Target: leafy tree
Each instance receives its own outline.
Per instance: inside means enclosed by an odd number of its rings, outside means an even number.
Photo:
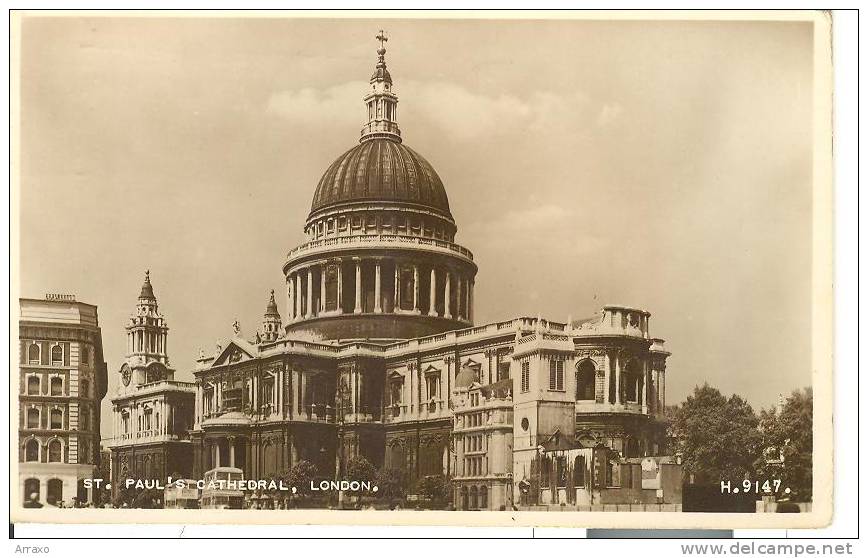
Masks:
[[[311,493],[311,483],[318,480],[319,476],[319,472],[316,466],[312,463],[306,460],[301,460],[289,472],[285,481],[288,486],[292,487],[296,487],[300,496],[309,496]]]
[[[377,473],[376,482],[378,489],[378,495],[380,499],[390,502],[403,499],[404,495],[403,480],[403,475],[402,471],[395,469],[382,469]]]
[[[761,450],[761,435],[758,429],[759,420],[751,406],[737,394],[727,398],[718,390],[706,384],[696,389],[673,413],[672,432],[676,441],[676,449],[681,455],[685,473],[692,475],[695,483],[715,483],[721,481],[739,481],[745,478],[755,478],[755,464]]]
[[[451,489],[448,479],[443,475],[429,475],[422,478],[418,481],[417,488],[418,493],[438,504],[445,503],[449,497]]]
[[[796,501],[811,501],[812,497],[813,405],[812,388],[794,391],[788,398],[780,410],[773,408],[761,411],[760,420],[763,454],[757,461],[757,468],[761,477],[766,480],[782,479],[780,496],[784,496],[783,489],[790,488],[790,499]]]
[[[348,480],[362,482],[375,482],[377,474],[376,468],[363,456],[356,456],[347,461],[346,466],[346,477]]]

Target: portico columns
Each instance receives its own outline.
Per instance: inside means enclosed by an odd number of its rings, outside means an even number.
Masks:
[[[311,318],[314,316],[313,305],[313,268],[308,266],[307,300],[307,307],[306,318]]]
[[[374,312],[378,313],[382,312],[381,303],[381,262],[378,258],[375,262],[375,291]]]
[[[361,296],[361,260],[358,258],[354,258],[356,266],[355,281],[355,304],[354,313],[358,314],[362,313]]]
[[[436,307],[435,305],[436,301],[436,270],[433,266],[431,270],[430,291],[430,296],[429,309],[428,316],[437,316]]]
[[[444,303],[444,318],[451,319],[450,302],[451,295],[450,288],[450,272],[446,269],[445,276]]]
[[[235,437],[228,437],[229,449],[229,467],[235,467]]]

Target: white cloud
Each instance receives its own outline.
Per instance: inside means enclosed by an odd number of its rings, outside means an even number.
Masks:
[[[617,103],[608,103],[603,105],[599,112],[596,122],[599,127],[604,128],[619,119],[623,112],[623,107]]]
[[[422,82],[409,80],[396,85],[396,92],[406,105],[399,104],[399,122],[415,120],[446,133],[454,140],[467,141],[494,134],[501,136],[521,133],[526,130],[567,129],[572,132],[580,131],[594,123],[594,114],[589,99],[579,92],[566,96],[544,91],[534,91],[522,96],[511,94],[487,95],[471,91],[460,85],[448,82]],[[321,124],[327,121],[343,124],[362,124],[363,110],[361,106],[361,99],[370,86],[365,82],[353,81],[323,89],[306,88],[275,93],[268,101],[267,111],[303,125]],[[607,105],[602,109],[608,118],[617,115],[612,112],[617,105]]]

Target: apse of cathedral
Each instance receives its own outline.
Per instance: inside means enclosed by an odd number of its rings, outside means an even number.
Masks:
[[[307,460],[325,477],[340,478],[349,459],[362,455],[377,468],[400,470],[408,494],[415,491],[419,481],[435,474],[451,480],[453,506],[463,509],[506,509],[526,499],[530,485],[536,503],[578,502],[580,488],[618,486],[612,474],[595,470],[593,451],[606,448],[608,464],[665,455],[663,419],[667,351],[662,340],[651,337],[648,311],[610,304],[588,319],[560,322],[523,316],[474,326],[474,294],[477,265],[471,250],[456,242],[457,228],[442,179],[423,156],[406,144],[398,122],[398,99],[386,61],[385,37],[381,33],[377,61],[364,102],[367,117],[357,144],[335,159],[318,181],[304,229],[308,241],[290,250],[282,266],[286,291],[281,290],[283,316],[272,290],[259,329],[246,336],[236,321],[233,335],[197,360],[194,386],[176,382],[180,394],[195,391],[189,437],[194,479],[216,466],[240,467],[247,478],[262,479]],[[166,328],[145,286],[130,325],[130,357],[121,372],[124,382],[147,387],[174,381],[165,352]],[[543,473],[542,463],[562,463],[570,455],[571,495],[562,496],[558,479],[565,478],[566,466]],[[130,409],[135,424],[148,410]]]

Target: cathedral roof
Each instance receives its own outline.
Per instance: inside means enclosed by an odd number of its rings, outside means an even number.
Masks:
[[[392,77],[386,68],[384,43],[388,40],[382,29],[376,38],[381,42],[375,71],[371,78],[371,91],[364,99],[367,106],[368,121],[362,129],[360,143],[344,153],[331,164],[322,176],[316,188],[311,207],[311,216],[324,209],[348,204],[379,202],[405,204],[432,211],[452,221],[448,199],[441,179],[428,161],[414,150],[403,144],[397,120],[397,97],[392,90]]]
[[[385,138],[377,138],[363,142],[347,151],[335,160],[324,173],[318,184],[313,199],[311,213],[333,206],[357,202],[398,202],[420,206],[434,211],[452,220],[448,199],[441,179],[428,161],[403,143]]]

